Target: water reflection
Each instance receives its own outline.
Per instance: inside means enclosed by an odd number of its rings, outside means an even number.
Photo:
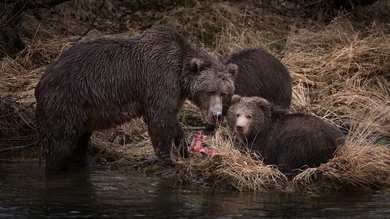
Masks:
[[[0,218],[387,218],[390,211],[390,196],[376,193],[363,192],[325,194],[320,196],[294,195],[282,193],[261,193],[230,191],[209,191],[198,188],[190,188],[177,185],[175,180],[147,177],[137,174],[128,174],[114,173],[93,168],[73,168],[71,174],[45,176],[43,167],[36,164],[8,164],[0,163]]]

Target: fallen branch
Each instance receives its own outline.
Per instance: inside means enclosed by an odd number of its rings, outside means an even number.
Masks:
[[[98,11],[95,16],[91,21],[89,26],[85,32],[78,38],[74,41],[76,42],[80,40],[85,36],[86,36],[89,31],[93,28],[93,25],[99,15],[100,14],[105,3],[105,0],[102,0],[102,4],[99,6]]]
[[[22,108],[22,109],[15,110],[14,112],[4,115],[0,116],[0,119],[2,119],[13,116],[19,113],[19,112],[27,110],[26,108]],[[32,107],[33,104],[34,106],[35,102],[34,102],[30,104],[26,107]],[[15,102],[18,100],[13,101]]]
[[[20,146],[11,147],[3,149],[0,150],[0,153],[8,151],[16,150],[20,149],[24,149],[26,148],[38,146],[38,144],[37,143],[33,143],[31,144]]]
[[[19,141],[31,141],[35,138],[33,137],[31,137],[27,136],[28,137],[11,138],[0,139],[0,142],[4,142]]]
[[[8,23],[12,20],[16,18],[26,9],[28,2],[28,1],[24,2],[22,3],[24,4],[19,4],[19,2],[17,2],[12,10],[12,11],[6,18],[4,24],[3,22],[3,26],[7,26]]]
[[[18,111],[4,115],[0,116],[0,119],[2,119],[13,116],[14,115],[18,114],[19,113],[17,112],[22,110],[18,110]]]
[[[56,6],[69,1],[71,0],[50,0],[52,1],[43,2],[43,3],[36,1],[32,1],[36,4],[32,5],[29,6],[32,8],[47,8],[49,9]]]
[[[200,127],[186,126],[184,126],[183,128],[182,126],[183,130],[202,130],[206,128],[204,126]]]
[[[4,0],[4,8],[1,14],[0,13],[0,18],[4,15],[7,9],[8,5],[7,6],[7,2],[8,1]]]

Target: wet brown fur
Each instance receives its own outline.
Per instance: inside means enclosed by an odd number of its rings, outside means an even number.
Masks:
[[[177,114],[182,106],[186,98],[192,100],[200,109],[206,118],[210,114],[208,93],[212,93],[216,96],[221,95],[229,99],[233,94],[234,90],[233,81],[238,68],[234,64],[224,65],[219,60],[190,43],[174,30],[168,27],[158,27],[147,30],[142,34],[128,38],[104,38],[78,44],[63,53],[59,59],[47,67],[36,88],[35,93],[37,102],[36,119],[40,142],[44,148],[46,163],[46,172],[65,172],[69,163],[75,164],[86,165],[88,142],[93,131],[114,127],[137,117],[142,117],[148,126],[148,131],[157,156],[172,166],[170,155],[173,141],[176,146],[185,145],[182,153],[186,153],[185,135],[177,118]]]
[[[292,83],[290,74],[285,66],[276,58],[272,55],[260,49],[245,49],[238,52],[231,54],[220,59],[223,63],[228,64],[232,63],[237,65],[238,69],[238,73],[234,83],[235,87],[235,94],[248,97],[255,96],[265,98],[274,104],[286,109],[290,108],[292,97]],[[223,110],[223,115],[226,115],[231,104],[230,100],[225,103]],[[213,131],[215,127],[207,123],[205,132],[203,133],[208,134]]]
[[[264,99],[259,97],[241,97],[235,94],[232,99],[233,104],[228,111],[227,119],[230,126],[239,138],[243,140],[248,148],[259,153],[264,158],[264,162],[268,164],[275,164],[284,174],[289,174],[295,169],[303,169],[306,167],[316,167],[332,158],[337,148],[345,142],[345,136],[338,128],[313,115],[298,113],[291,114],[288,110],[276,106]],[[244,133],[239,134],[237,131],[237,125],[242,125]]]
[[[236,64],[238,68],[238,73],[234,84],[235,86],[235,94],[248,97],[255,96],[261,97],[266,99],[274,104],[286,109],[290,108],[292,97],[292,86],[291,77],[286,67],[276,58],[272,55],[260,49],[245,49],[232,54],[221,59],[223,63],[227,64],[230,63]]]

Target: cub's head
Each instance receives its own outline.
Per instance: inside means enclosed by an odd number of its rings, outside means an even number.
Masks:
[[[237,72],[237,66],[234,64],[223,64],[217,60],[206,62],[195,58],[191,60],[190,66],[194,74],[193,80],[190,87],[190,98],[192,102],[199,107],[203,116],[207,123],[212,124],[218,124],[222,119],[222,115],[223,105],[229,101],[234,93],[234,82]]]
[[[227,119],[228,124],[238,138],[252,140],[258,134],[268,127],[271,121],[271,115],[273,108],[271,104],[266,100],[262,98],[258,97],[242,97],[238,95],[234,95],[232,98],[232,104],[228,110]]]

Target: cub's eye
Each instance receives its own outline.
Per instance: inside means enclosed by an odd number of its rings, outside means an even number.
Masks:
[[[229,94],[223,93],[221,93],[221,96],[222,98],[227,96]]]
[[[241,114],[236,114],[236,117],[239,117],[240,115]]]
[[[251,119],[252,117],[253,116],[249,115],[245,117],[248,119]]]

